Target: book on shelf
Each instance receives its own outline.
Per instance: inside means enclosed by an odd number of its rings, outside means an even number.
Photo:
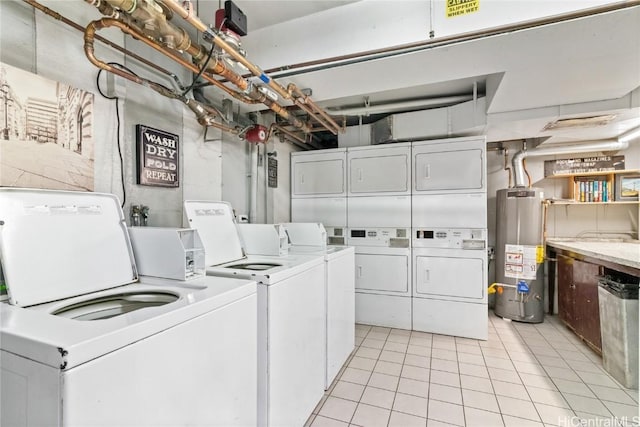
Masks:
[[[581,202],[609,202],[611,199],[611,187],[606,177],[582,177],[574,177],[574,200]]]

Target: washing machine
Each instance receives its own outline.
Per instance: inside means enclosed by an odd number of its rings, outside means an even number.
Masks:
[[[256,406],[257,288],[255,281],[204,277],[189,281],[139,278],[123,214],[116,196],[95,193],[2,188],[0,194],[0,257],[8,291],[8,302],[0,303],[0,355],[1,425],[38,426],[86,425],[99,426],[129,425],[144,426],[171,425],[255,425],[257,416]]]
[[[289,254],[311,254],[323,256],[325,265],[325,281],[324,296],[326,332],[324,341],[326,353],[325,368],[325,391],[329,388],[343,365],[353,350],[355,345],[355,251],[353,247],[343,246],[326,246],[326,232],[322,223],[284,223],[283,225],[289,237]]]
[[[325,382],[324,363],[325,310],[324,305],[324,260],[322,256],[306,254],[281,257],[247,255],[238,234],[231,206],[225,202],[197,201],[185,201],[185,213],[191,227],[197,229],[204,245],[206,255],[207,275],[252,279],[258,281],[258,426],[300,426],[304,424],[323,395]]]
[[[236,226],[245,251],[249,255],[261,255],[281,257],[287,256],[289,252],[289,240],[285,228],[280,224],[237,223]]]

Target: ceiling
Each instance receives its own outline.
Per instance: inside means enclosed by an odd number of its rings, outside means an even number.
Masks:
[[[299,88],[313,88],[313,99],[330,111],[353,107],[376,106],[381,104],[464,95],[486,96],[486,113],[483,122],[471,129],[453,129],[453,134],[484,133],[492,141],[537,138],[542,138],[548,143],[560,143],[616,137],[630,129],[640,126],[640,91],[632,92],[640,86],[640,6],[590,16],[441,46],[427,47],[423,50],[335,64],[321,64],[317,66],[270,73],[282,84],[295,83]],[[235,0],[237,4],[248,17],[249,32],[256,32],[262,39],[278,33],[284,40],[281,48],[269,50],[247,37],[249,57],[266,70],[273,64],[282,66],[296,62],[285,58],[287,41],[299,51],[303,50],[306,36],[319,51],[314,53],[318,59],[332,56],[321,50],[322,37],[330,38],[331,34],[320,32],[311,35],[290,30],[297,28],[306,29],[301,23],[313,22],[313,16],[326,16],[327,11],[350,13],[366,3],[346,1],[269,1]],[[553,130],[543,129],[548,123],[559,118],[607,114],[614,114],[615,118],[604,126]],[[218,9],[218,1],[200,0],[198,6],[201,19]],[[364,115],[364,123],[382,116],[378,113],[372,116]],[[356,123],[360,118],[354,114],[349,117],[349,124]],[[348,37],[349,31],[343,29],[343,35]],[[387,114],[398,111],[389,108]]]
[[[342,6],[346,4],[353,3],[358,0],[345,1],[341,0],[315,1],[313,0],[234,0],[234,2],[242,11],[247,17],[247,24],[248,32],[252,32],[267,27],[272,26],[301,17],[311,15],[329,9]],[[208,21],[207,16],[214,16],[216,10],[224,7],[224,0],[197,0],[198,15],[203,20]]]

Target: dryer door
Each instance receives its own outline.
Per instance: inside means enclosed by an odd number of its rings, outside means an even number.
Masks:
[[[453,256],[429,256],[427,251],[423,254],[415,256],[415,296],[422,297],[440,297],[448,299],[481,300],[485,297],[485,264],[481,258],[463,257],[459,255]],[[451,250],[448,252],[459,254],[466,251]]]

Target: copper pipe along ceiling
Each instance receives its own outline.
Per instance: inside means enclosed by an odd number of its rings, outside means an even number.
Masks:
[[[133,82],[150,88],[162,95],[169,98],[179,100],[189,107],[196,115],[199,123],[206,126],[216,127],[225,131],[238,134],[238,130],[221,124],[216,122],[211,119],[209,113],[213,112],[209,108],[194,100],[186,98],[159,84],[139,77],[126,71],[110,65],[96,58],[94,52],[94,41],[95,31],[100,28],[100,21],[94,21],[88,25],[85,31],[84,41],[85,41],[84,47],[85,53],[90,62],[99,68],[112,73]],[[115,20],[104,18],[108,21],[120,22]],[[219,114],[216,110],[214,114]]]
[[[136,54],[122,47],[99,35],[95,35],[95,39],[108,46],[145,65],[162,73],[175,79],[175,74]],[[22,0],[26,3],[45,14],[79,31],[84,33],[85,29],[84,27],[41,4],[34,0]]]
[[[257,66],[248,60],[218,36],[210,29],[195,15],[185,9],[175,0],[167,0],[164,4],[170,9],[194,27],[201,32],[206,34],[211,37],[213,43],[230,55],[234,60],[243,65],[255,76],[259,78],[278,94],[285,99],[293,101],[298,106],[313,117],[317,121],[334,134],[336,134],[340,131],[340,127],[322,110],[292,84],[291,83],[289,91],[283,87],[268,76]],[[304,100],[291,96],[294,92],[301,94]],[[321,118],[317,117],[316,114],[320,114]]]
[[[310,127],[299,119],[291,115],[285,108],[270,100],[253,86],[248,97],[241,93],[231,90],[215,79],[203,73],[203,78],[237,99],[250,104],[260,102],[303,131],[308,132]],[[95,24],[97,29],[114,26],[165,55],[195,73],[199,73],[200,69],[186,60],[176,52],[159,44],[131,25],[113,18],[104,18],[99,20],[100,24]],[[206,66],[206,71],[220,75],[245,92],[249,88],[249,84],[243,77],[228,69],[223,63],[212,58]],[[128,7],[136,15],[142,15],[144,19],[149,20],[152,13],[135,8],[136,2],[129,0],[106,0]],[[188,46],[185,52],[196,58],[203,58],[204,47],[194,45],[189,41],[180,40],[181,45]],[[166,21],[161,11],[155,11],[156,15],[161,13],[162,17],[153,21],[160,22],[159,27],[168,28],[171,36],[177,34],[174,26]],[[103,11],[109,12],[113,9],[102,7]]]
[[[105,28],[112,27],[116,27],[125,33],[144,43],[175,61],[181,65],[195,73],[199,72],[198,67],[186,60],[177,53],[160,45],[136,30],[122,22],[112,18],[104,18],[90,23],[85,31],[85,52],[92,63],[101,68],[104,67],[97,65],[95,57],[88,56],[93,54],[93,37],[96,31]],[[309,128],[305,123],[293,116],[283,107],[276,103],[271,101],[255,89],[252,94],[256,100],[264,104],[295,126],[308,133]],[[144,84],[134,79],[142,80],[121,70],[109,66],[109,71],[140,84]],[[211,83],[224,87],[226,92],[235,96],[239,94],[220,83],[214,78],[204,73],[201,76]],[[90,43],[91,47],[90,54],[87,49],[87,43]],[[253,103],[252,99],[249,103]]]

